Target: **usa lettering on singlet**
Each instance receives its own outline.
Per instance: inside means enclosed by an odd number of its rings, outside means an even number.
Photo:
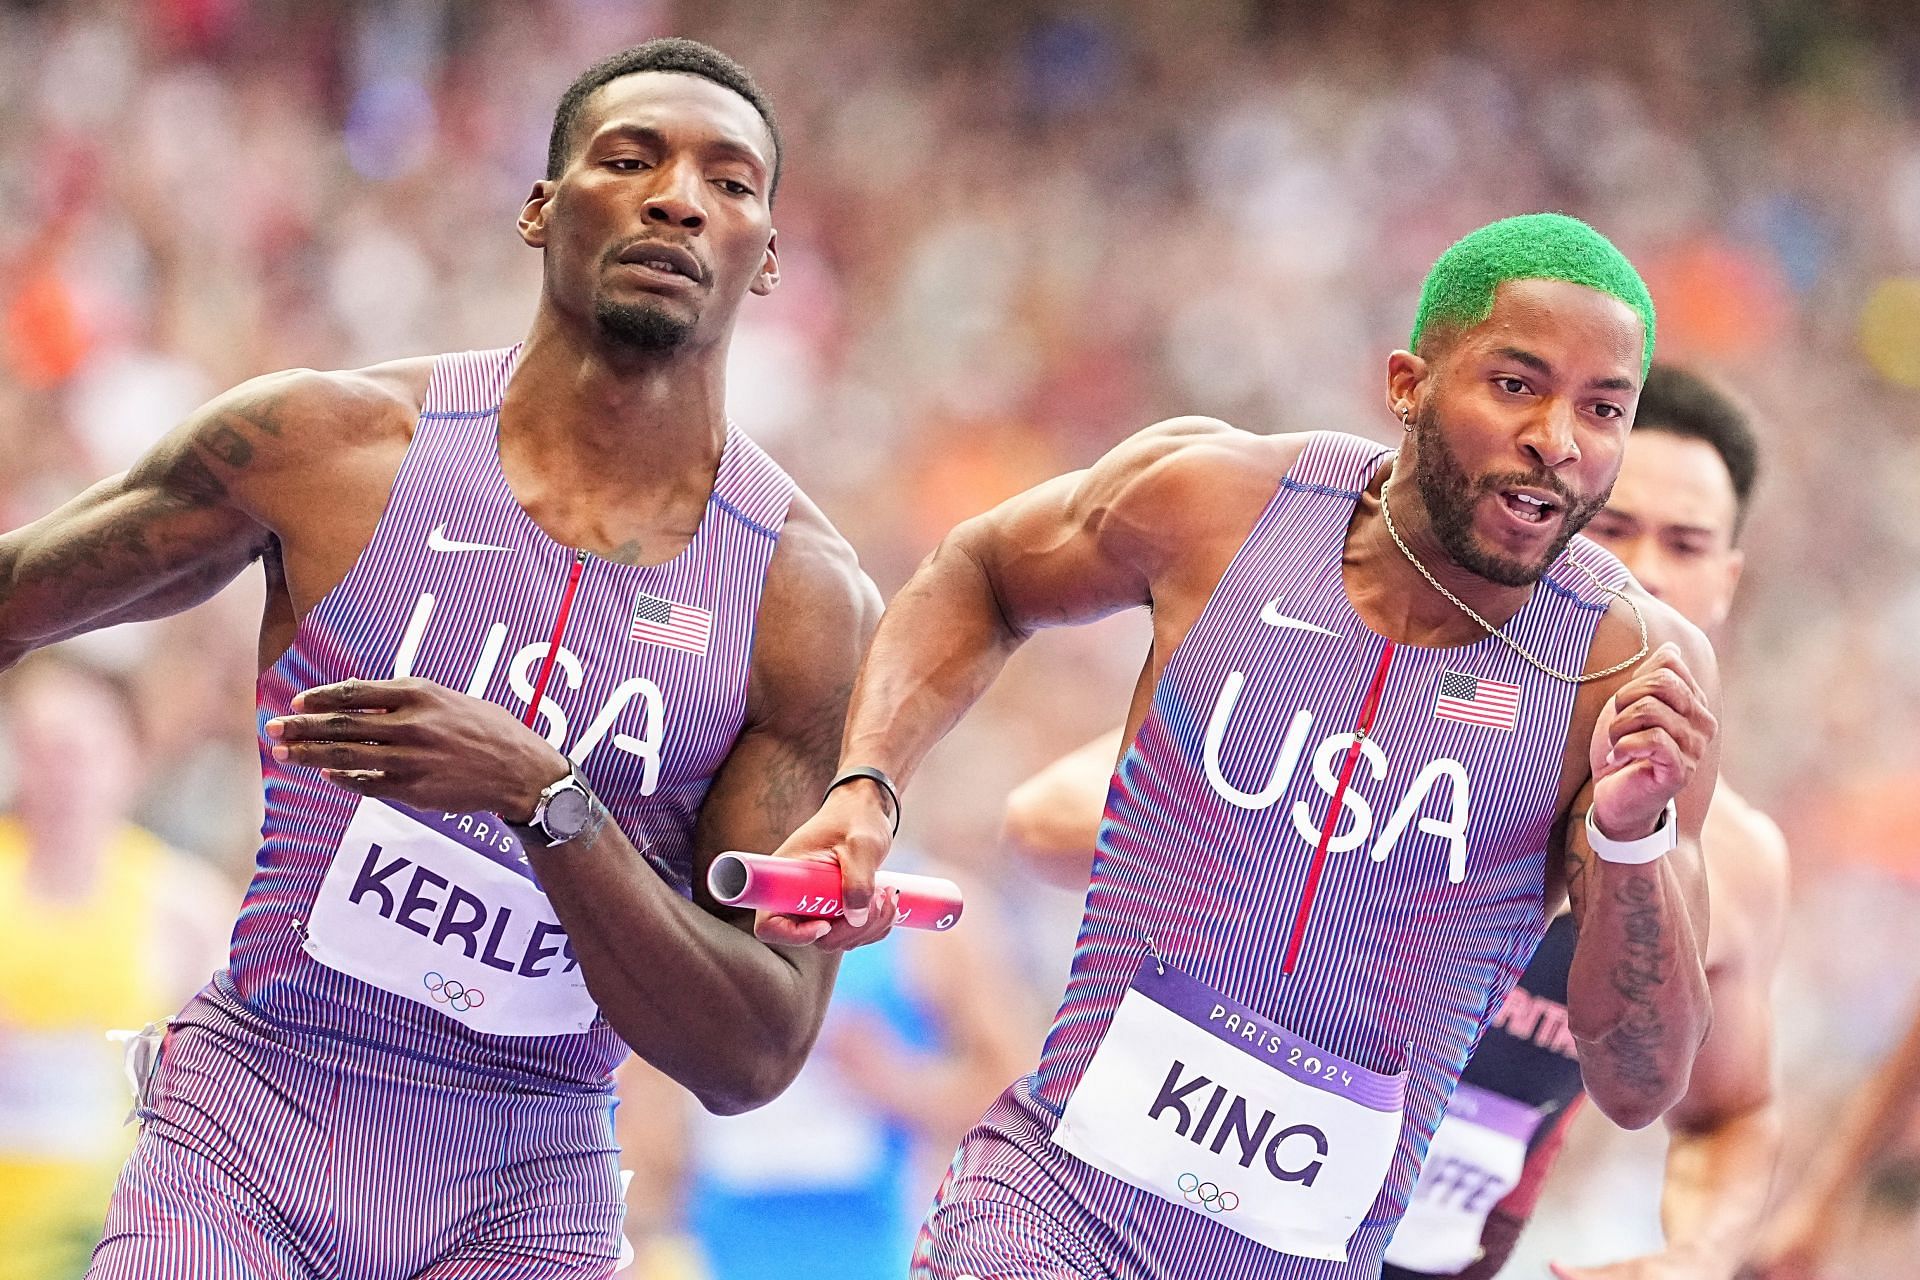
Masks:
[[[1356,437],[1317,432],[1264,511],[1159,680],[1149,712],[1113,777],[1069,986],[1036,1072],[1008,1092],[958,1154],[948,1190],[1015,1186],[1052,1220],[1099,1223],[1102,1261],[1120,1275],[1206,1274],[1323,1280],[1374,1275],[1438,1119],[1471,1049],[1544,931],[1543,878],[1555,821],[1574,687],[1538,673],[1495,637],[1452,649],[1391,645],[1358,618],[1344,591],[1341,553],[1361,493],[1380,473],[1388,451]],[[1628,577],[1615,559],[1577,538],[1504,631],[1552,666],[1579,670],[1608,600],[1575,564],[1616,585]],[[1302,923],[1309,869],[1324,842],[1324,868]],[[1332,802],[1350,754],[1352,773],[1336,811]]]
[[[290,647],[258,683],[259,721],[286,713],[299,690],[344,679],[419,676],[526,715],[551,644],[554,665],[532,726],[580,767],[619,825],[670,887],[690,894],[694,819],[713,777],[741,729],[758,600],[794,485],[740,430],[730,427],[707,511],[689,546],[663,565],[626,567],[553,543],[516,501],[499,466],[497,414],[517,348],[437,359],[417,428],[373,537],[343,581],[302,620]],[[572,947],[514,835],[495,815],[428,812],[354,796],[306,768],[275,762],[262,746],[267,809],[263,845],[217,993],[287,1025],[374,1041],[419,1056],[562,1081],[599,1082],[626,1053],[589,996]],[[552,643],[562,599],[577,560],[582,569],[563,635]]]

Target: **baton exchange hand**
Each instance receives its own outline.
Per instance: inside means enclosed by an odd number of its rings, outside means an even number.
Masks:
[[[834,788],[820,809],[775,851],[776,855],[834,864],[840,872],[845,915],[829,921],[813,917],[757,912],[755,933],[762,941],[784,945],[813,945],[822,950],[841,951],[880,940],[890,931],[897,913],[897,897],[891,894],[875,896],[874,876],[892,846],[892,823],[872,782],[857,781]]]

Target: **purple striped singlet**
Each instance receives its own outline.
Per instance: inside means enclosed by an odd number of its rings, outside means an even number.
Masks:
[[[1378,1276],[1385,1244],[1405,1205],[1427,1144],[1467,1057],[1544,932],[1542,892],[1576,687],[1537,671],[1494,636],[1454,649],[1391,645],[1362,622],[1345,594],[1341,558],[1356,504],[1389,451],[1352,435],[1314,433],[1159,678],[1150,710],[1112,779],[1070,981],[1036,1071],[1010,1088],[962,1143],[920,1238],[917,1276],[1113,1277],[1117,1279],[1356,1280]],[[1409,1069],[1404,1123],[1388,1176],[1340,1263],[1288,1256],[1082,1163],[1049,1140],[1149,946],[1169,965],[1327,1050],[1383,1075]],[[1548,665],[1578,672],[1608,601],[1579,564],[1613,587],[1629,580],[1621,565],[1591,541],[1577,537],[1503,630]],[[1329,839],[1323,828],[1362,719],[1374,711]],[[1323,871],[1309,896],[1310,869],[1324,843]],[[1302,923],[1293,970],[1285,971],[1289,946]]]
[[[378,810],[391,839],[349,840],[363,802],[306,767],[274,762],[263,732],[264,840],[233,938],[230,963],[174,1020],[142,1114],[142,1137],[120,1183],[91,1275],[104,1279],[189,1277],[602,1276],[613,1270],[622,1213],[609,1077],[628,1049],[585,996],[571,950],[514,837],[492,816]],[[498,411],[519,348],[442,356],[435,362],[416,430],[372,538],[343,580],[301,620],[290,648],[258,682],[258,721],[287,713],[300,690],[352,678],[422,677],[525,714],[533,703],[569,584],[578,576],[533,726],[578,764],[615,820],[674,892],[690,894],[696,813],[742,726],[759,597],[795,486],[742,432],[730,427],[707,509],[689,546],[659,566],[618,565],[554,543],[510,492],[498,458]],[[510,984],[551,981],[576,987],[566,1033],[510,1034],[473,1025],[480,1015],[498,1016]],[[427,958],[377,986],[345,972],[389,954]],[[415,825],[449,847],[440,869],[395,854],[421,840]],[[452,984],[434,968],[434,953],[468,966],[472,983]],[[316,913],[332,909],[336,925],[324,946]]]
[[[787,476],[742,432],[730,429],[705,517],[683,553],[662,565],[633,567],[587,556],[535,727],[578,764],[613,817],[676,892],[690,894],[694,822],[706,790],[741,728],[759,595],[794,488]],[[291,647],[258,684],[259,721],[287,713],[300,690],[353,677],[377,679],[410,673],[500,704],[524,716],[543,663],[577,553],[552,541],[526,514],[508,488],[497,457],[499,407],[516,349],[445,356],[435,365],[418,428],[376,532],[345,579],[302,619]],[[309,768],[276,763],[264,749],[265,837],[234,935],[230,969],[217,980],[221,990],[278,1025],[335,1033],[422,1057],[563,1083],[598,1084],[627,1050],[603,1019],[578,1036],[502,1037],[472,1032],[454,1011],[372,988],[315,960],[301,945],[316,893],[358,800]],[[703,653],[628,638],[642,596],[712,615]],[[531,869],[496,823],[491,833],[468,823],[464,834],[508,871],[531,878]],[[493,920],[439,940],[449,950],[489,937]],[[410,917],[416,924],[445,920],[438,900]],[[410,888],[404,870],[384,884],[390,899]],[[502,963],[523,961],[509,948]]]

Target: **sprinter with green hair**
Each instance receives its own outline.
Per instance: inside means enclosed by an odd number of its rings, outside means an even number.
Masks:
[[[1109,782],[1073,974],[1037,1071],[1013,1085],[963,1141],[916,1246],[915,1277],[1111,1278],[1232,1276],[1239,1280],[1375,1280],[1427,1147],[1469,1055],[1565,896],[1576,932],[1566,998],[1568,1028],[1595,1104],[1622,1125],[1645,1126],[1681,1098],[1709,1021],[1700,832],[1715,780],[1714,657],[1699,631],[1635,586],[1619,561],[1577,533],[1613,486],[1643,379],[1653,315],[1631,266],[1590,227],[1552,215],[1497,224],[1468,236],[1437,263],[1414,341],[1384,360],[1386,404],[1407,430],[1396,449],[1338,431],[1259,436],[1211,419],[1179,418],[1139,432],[1086,471],[1060,477],[956,528],[894,600],[864,661],[838,766],[872,781],[836,790],[780,852],[837,861],[845,883],[867,885],[892,840],[892,797],[1028,634],[1136,606],[1151,607],[1154,636]]]

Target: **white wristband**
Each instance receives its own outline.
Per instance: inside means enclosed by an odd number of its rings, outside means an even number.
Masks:
[[[1607,862],[1626,865],[1637,865],[1649,863],[1669,853],[1678,845],[1677,808],[1670,799],[1655,830],[1648,836],[1633,841],[1619,841],[1608,838],[1597,828],[1591,806],[1585,817],[1586,834],[1590,846],[1598,857]]]

